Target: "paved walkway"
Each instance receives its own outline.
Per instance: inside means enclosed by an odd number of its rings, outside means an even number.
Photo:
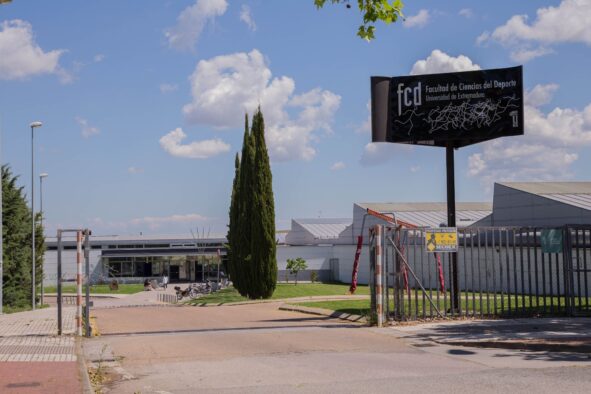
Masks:
[[[57,308],[45,308],[34,311],[30,311],[10,314],[0,315],[0,337],[21,336],[40,336],[57,335]],[[75,327],[75,308],[71,307],[63,307],[63,334],[73,334]]]
[[[392,328],[379,329],[328,318],[278,310],[280,302],[204,308],[117,308],[96,310],[97,322],[102,335],[83,342],[87,360],[105,366],[111,379],[106,385],[110,393],[192,393],[196,392],[227,393],[335,393],[383,392],[494,393],[554,393],[558,392],[587,393],[591,384],[591,359],[585,354],[542,352],[523,352],[518,350],[469,348],[403,339],[399,336],[417,336],[411,332],[401,333]],[[462,336],[458,325],[456,335]]]
[[[391,328],[396,335],[416,343],[422,343],[433,342],[441,344],[475,347],[521,349],[549,351],[572,351],[580,353],[591,353],[591,318],[540,318],[532,319],[475,320],[427,323],[410,325],[398,325]]]
[[[49,308],[4,315],[0,315],[0,393],[77,393],[82,391],[82,387],[76,353],[76,341],[73,335],[75,326],[75,308],[66,306],[63,310],[63,336],[57,336],[57,308]]]

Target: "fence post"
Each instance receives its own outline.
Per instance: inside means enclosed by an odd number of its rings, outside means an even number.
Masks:
[[[77,246],[76,263],[77,270],[76,281],[77,286],[76,313],[76,333],[78,336],[82,336],[82,279],[83,281],[82,274],[82,232],[77,230],[76,235],[76,242]]]
[[[62,231],[57,229],[57,315],[58,335],[62,335]]]
[[[90,231],[85,228],[84,233],[85,238],[84,241],[85,273],[86,282],[85,293],[85,313],[86,337],[91,337],[90,314],[90,247]]]
[[[383,233],[383,226],[379,225],[375,227],[375,283],[377,324],[377,326],[382,327],[384,322],[383,303],[383,254],[382,249],[383,241],[382,237]]]
[[[563,229],[563,272],[564,286],[565,308],[565,312],[567,316],[574,316],[574,276],[572,260],[572,241],[569,227],[566,224]],[[558,294],[558,299],[560,300],[560,294]],[[560,301],[559,300],[558,302],[560,306]]]
[[[370,227],[368,231],[369,231],[369,273],[368,284],[370,291],[370,314],[371,324],[373,324],[376,319],[376,300],[375,277],[375,257],[376,259],[375,250],[375,236],[374,227]]]

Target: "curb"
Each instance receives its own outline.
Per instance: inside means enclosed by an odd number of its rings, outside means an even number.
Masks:
[[[289,304],[283,304],[278,308],[279,310],[297,312],[315,315],[330,317],[353,322],[358,323],[362,323],[367,324],[366,318],[362,316],[353,314],[342,313],[327,309],[319,308],[315,308],[300,306]]]
[[[79,374],[81,379],[82,385],[82,392],[85,394],[94,394],[95,392],[90,381],[87,368],[85,358],[82,349],[82,337],[76,337],[76,346],[77,360],[79,368]]]
[[[558,352],[566,352],[583,353],[587,354],[591,353],[591,339],[587,338],[586,340],[574,340],[570,342],[560,341],[548,339],[504,340],[453,340],[433,341],[439,344],[445,345],[471,347],[484,348],[510,349],[515,350],[539,351]]]

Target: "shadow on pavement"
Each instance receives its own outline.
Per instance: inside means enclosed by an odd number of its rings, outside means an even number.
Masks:
[[[591,362],[591,355],[587,354],[579,353],[559,352],[547,351],[540,352],[523,350],[518,353],[508,354],[510,353],[496,354],[495,353],[494,357],[504,358],[513,357],[518,357],[524,360],[553,361],[587,362]]]
[[[346,324],[316,324],[314,325],[301,325],[295,326],[291,325],[279,326],[267,326],[245,327],[215,328],[191,329],[169,330],[140,331],[128,332],[118,332],[101,334],[102,337],[113,336],[147,335],[175,334],[184,333],[197,333],[226,332],[230,332],[234,331],[238,332],[242,331],[275,330],[293,329],[294,330],[306,328],[332,328],[330,329],[339,328],[362,328],[358,325]]]

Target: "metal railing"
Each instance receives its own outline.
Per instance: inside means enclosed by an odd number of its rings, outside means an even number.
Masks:
[[[413,320],[438,318],[511,317],[563,315],[591,315],[591,226],[567,226],[558,229],[511,227],[466,228],[458,230],[457,272],[453,272],[452,253],[427,253],[425,246],[425,229],[386,228],[382,234],[383,256],[383,307],[386,318],[397,320]],[[548,230],[554,231],[559,243],[548,245]],[[370,258],[375,259],[375,253],[370,253]]]
[[[173,304],[177,304],[178,303],[178,299],[176,295],[175,294],[159,293],[157,295],[159,303],[160,302]]]

